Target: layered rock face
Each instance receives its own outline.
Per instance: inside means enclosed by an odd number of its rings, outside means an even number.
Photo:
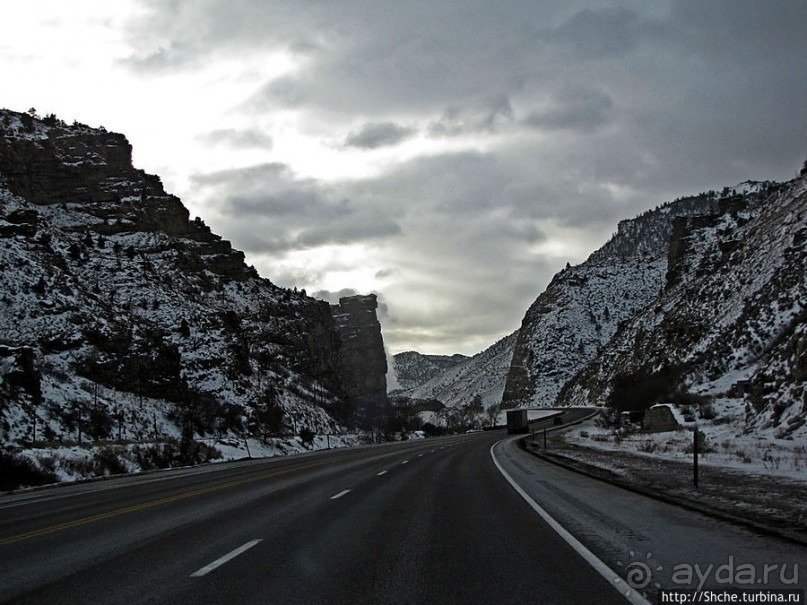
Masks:
[[[201,220],[190,221],[188,211],[177,197],[166,193],[159,177],[134,168],[131,163],[132,148],[125,136],[79,125],[69,126],[57,122],[48,125],[25,114],[6,112],[3,117],[3,135],[0,139],[0,173],[8,190],[35,206],[78,210],[94,219],[90,228],[100,235],[112,235],[134,231],[159,232],[172,237],[187,239],[198,243],[198,251],[206,257],[205,268],[234,279],[258,276],[253,270],[246,271],[243,252],[233,250],[231,244],[212,232]],[[200,269],[199,265],[188,269]]]
[[[387,363],[382,334],[376,311],[378,306],[377,297],[372,295],[346,297],[340,298],[339,304],[331,307],[337,331],[341,344],[339,356],[339,372],[341,383],[355,418],[356,423],[360,426],[371,427],[378,421],[377,416],[387,403],[386,384]]]
[[[159,179],[131,166],[131,147],[123,135],[0,110],[0,346],[0,443],[14,447],[41,439],[75,441],[79,433],[76,419],[97,418],[95,433],[82,432],[83,439],[109,438],[113,424],[124,441],[184,431],[196,436],[231,430],[266,434],[260,425],[269,407],[284,410],[283,425],[272,430],[287,431],[304,426],[317,431],[339,432],[347,394],[366,402],[374,392],[384,393],[385,361],[378,322],[365,305],[345,302],[345,313],[357,321],[356,328],[337,328],[329,304],[275,285],[244,264],[244,255],[214,233],[199,219],[192,220],[179,199],[166,193]],[[372,324],[378,348],[357,349],[366,324]],[[356,343],[344,332],[357,334]]]
[[[782,185],[770,185],[757,192],[726,198],[712,215],[679,219],[674,228],[664,291],[650,305],[629,319],[597,358],[567,384],[558,401],[563,404],[575,404],[594,399],[611,401],[615,406],[640,406],[659,398],[684,398],[689,392],[719,399],[744,412],[744,430],[769,433],[782,439],[806,434],[807,418],[807,281],[807,180],[804,176]]]
[[[749,183],[672,202],[632,220],[620,222],[618,234],[585,262],[560,272],[527,312],[518,337],[504,395],[504,406],[608,405],[618,410],[641,410],[661,401],[701,407],[710,415],[707,403],[716,402],[743,430],[786,440],[807,434],[805,317],[807,296],[807,174],[787,183]]]
[[[517,337],[513,358],[507,377],[502,403],[503,407],[553,406],[561,389],[601,351],[617,332],[621,325],[655,299],[664,287],[670,236],[677,217],[707,214],[718,205],[718,194],[706,194],[681,199],[631,220],[620,221],[616,234],[600,249],[596,251],[582,264],[568,267],[557,274],[547,288],[527,310]]]

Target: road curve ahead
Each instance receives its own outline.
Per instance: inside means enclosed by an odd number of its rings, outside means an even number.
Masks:
[[[18,603],[386,603],[624,603],[623,596],[545,523],[501,476],[490,454],[491,446],[506,435],[500,431],[209,466],[10,495],[0,499],[0,601]]]

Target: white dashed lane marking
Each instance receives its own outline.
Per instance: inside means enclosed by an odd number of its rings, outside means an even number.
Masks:
[[[207,565],[194,572],[190,577],[203,577],[231,560],[239,556],[262,541],[262,539],[255,539],[239,547]],[[331,500],[336,500],[341,498],[352,491],[350,489],[346,489],[337,493],[330,497]],[[387,474],[389,470],[383,470],[377,473],[377,476],[382,476]],[[408,458],[400,463],[405,465],[411,461]],[[423,457],[425,453],[419,453],[417,457]],[[431,449],[429,453],[434,453],[437,449]],[[447,446],[442,446],[438,449],[443,450]]]
[[[261,541],[261,539],[255,539],[247,543],[205,566],[193,573],[190,577],[201,577],[206,575],[212,571],[253,547]]]

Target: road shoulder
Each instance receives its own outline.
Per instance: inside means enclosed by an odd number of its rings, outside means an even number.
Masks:
[[[771,477],[715,467],[700,467],[699,486],[695,488],[692,481],[692,465],[679,461],[648,457],[625,452],[605,451],[566,442],[560,430],[549,435],[546,448],[542,436],[527,437],[519,441],[521,447],[541,459],[585,475],[661,500],[788,539],[801,544],[807,544],[807,510],[803,507],[807,497],[807,488],[803,483],[779,477]]]

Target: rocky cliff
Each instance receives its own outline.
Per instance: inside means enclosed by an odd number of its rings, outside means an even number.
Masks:
[[[700,407],[707,418],[714,402],[725,414],[723,421],[735,423],[738,412],[745,417],[740,430],[770,432],[775,438],[803,434],[805,423],[805,313],[807,261],[807,202],[804,170],[800,177],[788,183],[750,183],[675,201],[619,225],[618,231],[609,242],[580,265],[562,270],[526,313],[515,348],[504,395],[504,406],[609,405],[618,410],[644,409],[658,402],[678,402],[683,408]]]
[[[658,401],[677,401],[685,405],[721,402],[721,408],[742,416],[742,430],[783,438],[804,434],[807,421],[807,303],[807,180],[804,176],[782,185],[772,185],[723,198],[716,211],[708,215],[680,219],[674,224],[664,291],[646,307],[625,322],[610,343],[564,388],[558,402],[565,405],[588,401],[608,402],[618,409],[640,409]]]
[[[351,418],[356,425],[368,428],[378,423],[378,415],[387,403],[386,386],[387,364],[380,324],[376,312],[378,306],[376,295],[341,297],[338,305],[333,305],[332,310],[337,332],[340,339],[339,372],[340,380],[346,396]]]
[[[554,405],[559,392],[615,335],[621,324],[649,304],[664,287],[670,238],[675,220],[679,217],[707,214],[717,207],[721,194],[711,193],[679,199],[633,219],[619,222],[617,231],[609,241],[580,265],[567,267],[556,275],[550,284],[526,312],[516,341],[512,364],[508,373],[502,402],[504,407],[549,406]]]
[[[0,433],[0,444],[9,447],[47,443],[97,442],[114,436],[123,442],[141,442],[169,435],[190,440],[212,435],[279,434],[304,428],[338,433],[349,418],[344,414],[350,400],[384,390],[383,343],[365,360],[343,318],[355,316],[357,303],[380,343],[380,329],[366,302],[346,302],[335,323],[329,304],[277,286],[244,264],[244,255],[214,233],[199,219],[192,220],[179,199],[165,192],[159,178],[135,169],[131,163],[131,146],[123,135],[0,109]]]

